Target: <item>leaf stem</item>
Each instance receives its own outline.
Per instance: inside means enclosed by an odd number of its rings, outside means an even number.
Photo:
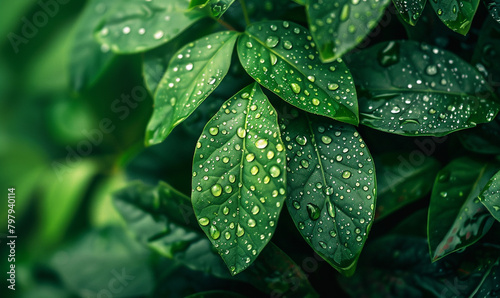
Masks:
[[[233,26],[226,22],[220,19],[217,19],[217,22],[226,28],[232,31],[237,31]]]
[[[245,1],[246,0],[239,0],[240,4],[241,4],[242,10],[247,27],[248,26],[251,24],[248,13],[247,7]]]

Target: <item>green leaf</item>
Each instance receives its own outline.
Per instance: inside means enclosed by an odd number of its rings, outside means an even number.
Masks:
[[[198,20],[205,16],[203,12],[195,10],[191,11],[187,10],[187,1],[181,0],[155,1],[121,0],[95,30],[98,41],[102,44],[101,48],[110,49],[116,53],[127,54],[147,51],[171,40]]]
[[[463,35],[467,34],[470,28],[480,0],[472,0],[468,1],[462,0],[432,0],[428,2],[430,2],[432,7],[440,19],[446,26],[454,31]]]
[[[316,43],[322,60],[326,62],[332,61],[348,52],[362,42],[376,25],[383,15],[386,7],[390,4],[390,0],[367,0],[363,1],[357,0],[329,1],[319,0],[307,0],[306,5],[310,29]]]
[[[172,58],[166,71],[156,90],[154,111],[147,128],[146,137],[146,144],[151,145],[159,143],[169,135],[173,128],[183,121],[215,90],[227,73],[231,62],[231,56],[238,33],[230,31],[225,31],[212,34],[187,45],[177,52]]]
[[[485,272],[484,276],[481,283],[477,288],[474,293],[474,297],[498,297],[500,293],[500,284],[498,281],[500,274],[500,258],[496,260],[496,261],[491,268]]]
[[[393,2],[403,20],[414,27],[423,13],[424,8],[427,0],[412,0],[408,1],[402,0],[393,0]]]
[[[301,5],[305,5],[307,3],[305,1],[307,0],[292,0],[295,2]]]
[[[217,276],[226,278],[230,276],[217,255],[211,251],[211,244],[199,230],[189,198],[175,190],[168,184],[161,182],[156,187],[147,185],[140,182],[134,182],[114,194],[114,202],[117,209],[124,219],[130,229],[136,236],[138,240],[165,257],[173,258],[181,262],[191,269],[211,273]]]
[[[318,117],[312,117],[304,113],[300,114],[291,112],[298,117],[286,120],[283,136],[287,145],[288,177],[288,190],[287,205],[289,212],[299,231],[310,246],[323,258],[341,273],[348,274],[353,272],[357,259],[366,240],[373,221],[376,196],[376,187],[374,163],[364,142],[354,127],[336,122],[328,121]]]
[[[115,56],[105,47],[103,48],[94,38],[93,32],[95,28],[103,18],[105,14],[107,6],[101,0],[93,0],[88,3],[78,22],[70,54],[70,79],[73,89],[80,91],[94,84],[111,62]]]
[[[439,162],[435,159],[431,157],[424,157],[423,156],[415,157],[415,152],[400,152],[398,153],[387,153],[374,157],[377,177],[377,205],[375,219],[381,219],[401,208],[427,195],[431,189],[436,175],[440,168]]]
[[[492,18],[498,23],[500,23],[500,0],[485,0],[484,2],[486,5],[489,11]]]
[[[276,112],[258,85],[254,83],[242,90],[226,102],[218,112],[207,124],[197,144],[193,163],[192,202],[198,222],[224,260],[233,275],[243,271],[254,261],[273,235],[285,197],[285,150],[279,134]]]
[[[500,170],[490,179],[484,188],[479,196],[479,199],[481,202],[488,210],[494,218],[500,221]]]
[[[190,8],[202,9],[202,10],[206,11],[207,14],[216,19],[220,18],[227,10],[232,5],[235,0],[191,0],[189,7]]]
[[[237,48],[240,61],[249,75],[262,85],[275,93],[284,100],[295,106],[308,112],[325,116],[351,124],[358,124],[358,111],[355,87],[350,72],[340,58],[329,64],[323,64],[320,60],[314,44],[307,30],[299,25],[285,21],[281,22],[274,21],[260,23],[249,26],[244,34],[240,37]]]
[[[383,131],[407,136],[424,135],[442,136],[458,130],[474,127],[479,123],[490,122],[498,112],[500,106],[490,88],[477,70],[453,54],[426,44],[421,44],[411,41],[392,41],[378,44],[353,55],[351,61],[350,68],[357,84],[360,107],[361,124]]]
[[[433,187],[428,214],[428,239],[432,262],[435,261],[453,252],[471,245],[480,239],[490,228],[494,221],[487,209],[479,202],[478,195],[492,176],[498,169],[498,163],[484,163],[465,157],[453,161],[439,172]]]

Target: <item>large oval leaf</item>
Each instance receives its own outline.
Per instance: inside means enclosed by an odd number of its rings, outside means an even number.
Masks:
[[[306,29],[299,25],[285,21],[280,23],[275,21],[255,24],[248,27],[245,34],[241,36],[238,42],[238,55],[243,66],[250,76],[262,85],[275,93],[283,99],[293,105],[308,112],[325,116],[344,122],[352,124],[358,124],[358,111],[356,93],[350,72],[340,58],[329,64],[323,64],[320,60],[314,44]]]
[[[463,35],[467,34],[470,28],[480,0],[431,0],[430,2],[432,7],[442,22],[447,26],[454,31]]]
[[[98,39],[104,48],[109,48],[116,53],[132,53],[143,52],[149,49],[156,47],[169,41],[186,29],[199,19],[207,15],[203,12],[198,10],[188,11],[188,1],[184,0],[149,1],[139,0],[121,0],[119,5],[111,12],[107,16],[97,28],[96,33]]]
[[[414,27],[422,14],[427,1],[428,0],[393,0],[393,2],[403,20]]]
[[[361,123],[382,131],[411,136],[418,135],[428,135],[441,136],[458,130],[473,127],[477,124],[491,121],[498,112],[500,106],[490,88],[477,70],[453,54],[425,44],[421,44],[411,41],[392,41],[378,44],[353,55],[350,67],[358,87]]]
[[[424,197],[431,191],[433,182],[440,167],[439,161],[431,157],[418,156],[413,152],[401,152],[397,153],[393,152],[374,157],[376,166],[377,182],[377,198],[376,219],[380,219],[385,217],[404,206]]]
[[[296,118],[285,122],[283,136],[287,145],[288,179],[288,188],[287,207],[296,226],[308,244],[322,257],[336,269],[345,274],[352,273],[373,221],[376,191],[374,163],[364,142],[354,127],[336,122],[328,121],[302,113]]]
[[[231,56],[238,33],[228,31],[212,34],[187,45],[177,52],[170,62],[166,72],[159,84],[155,96],[155,104],[154,111],[147,128],[146,136],[147,144],[151,145],[161,142],[169,135],[173,128],[183,121],[215,90],[227,73],[231,62]]]
[[[486,208],[480,202],[477,196],[498,168],[498,164],[481,162],[464,157],[453,161],[439,172],[433,188],[428,214],[428,239],[432,261],[435,261],[455,251],[468,246],[479,240],[489,229],[494,221]]]
[[[190,3],[189,8],[201,9],[202,10],[206,11],[207,14],[216,19],[220,18],[232,4],[235,0],[191,0]]]
[[[500,221],[500,171],[496,173],[486,185],[479,196],[479,199],[483,205],[487,208],[493,217],[499,221]]]
[[[247,268],[255,259],[272,237],[285,197],[285,155],[284,146],[280,138],[276,112],[258,85],[255,83],[242,90],[226,102],[219,111],[207,124],[197,144],[193,165],[192,202],[199,224],[223,258],[233,275]]]
[[[362,42],[372,29],[374,29],[384,12],[386,7],[390,4],[390,0],[366,0],[362,1],[358,0],[328,1],[322,0],[306,0],[307,11],[311,32],[318,45],[318,49],[323,61],[328,62],[342,56],[357,45]]]

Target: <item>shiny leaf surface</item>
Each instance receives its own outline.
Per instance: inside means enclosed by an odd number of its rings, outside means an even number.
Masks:
[[[356,91],[350,72],[340,59],[328,64],[323,64],[320,60],[313,41],[307,30],[299,25],[285,21],[281,22],[272,21],[255,24],[248,27],[245,33],[238,41],[238,55],[243,66],[250,76],[262,85],[273,92],[284,100],[295,106],[308,112],[325,116],[344,122],[352,124],[358,124]]]
[[[462,0],[432,0],[428,2],[430,2],[432,7],[438,16],[441,21],[448,27],[454,31],[463,35],[467,34],[470,28],[480,0],[472,0],[468,1]]]
[[[233,275],[243,271],[254,261],[273,235],[286,194],[285,163],[285,155],[284,146],[280,138],[276,112],[258,85],[255,83],[242,90],[226,102],[213,118],[208,122],[197,144],[193,163],[192,196],[192,203],[198,222],[226,263]]]
[[[493,217],[499,221],[500,221],[500,172],[497,172],[488,182],[484,188],[479,196],[479,199],[483,205],[487,208]]]

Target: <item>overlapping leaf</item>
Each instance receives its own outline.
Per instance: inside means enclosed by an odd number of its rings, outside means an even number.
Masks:
[[[298,229],[306,241],[315,251],[340,272],[348,274],[353,272],[357,259],[366,240],[373,221],[376,196],[376,187],[374,163],[364,142],[354,127],[336,122],[328,121],[301,113],[298,117],[286,120],[283,135],[287,147],[288,177],[288,187],[287,208]]]
[[[420,156],[416,157],[414,152],[401,152],[397,153],[387,153],[375,158],[377,178],[377,191],[378,195],[376,213],[376,219],[380,219],[390,214],[408,204],[420,199],[428,193],[432,188],[433,183],[440,166],[438,161],[431,157],[424,157]],[[416,159],[418,163],[414,162]]]
[[[432,262],[435,261],[455,251],[468,246],[479,240],[490,228],[494,221],[487,209],[479,201],[478,196],[488,181],[498,169],[498,164],[481,162],[465,157],[453,161],[438,173],[432,192],[428,215],[428,239]]]
[[[421,44],[411,41],[392,41],[378,44],[353,55],[351,61],[350,68],[357,83],[360,108],[361,123],[382,131],[411,136],[418,135],[427,135],[442,136],[454,131],[472,127],[492,120],[498,112],[500,106],[494,94],[479,72],[471,66],[453,54],[425,44]]]
[[[165,43],[171,40],[198,20],[207,15],[204,12],[197,10],[188,11],[188,2],[184,0],[152,1],[134,0],[120,0],[114,8],[96,29],[96,35],[103,48],[110,49],[116,53],[132,53],[143,52]]]
[[[448,27],[454,31],[463,35],[467,34],[472,24],[473,19],[480,1],[478,0],[432,0],[428,2],[430,2],[432,7],[442,22]]]
[[[479,199],[483,205],[487,208],[493,217],[499,221],[500,221],[500,172],[497,172],[488,182],[484,188],[479,196]]]
[[[155,108],[147,128],[146,136],[147,144],[151,145],[161,142],[169,135],[173,128],[183,121],[215,90],[227,73],[231,62],[230,58],[238,33],[227,31],[212,34],[187,45],[177,52],[171,60],[164,76],[158,86],[155,95]]]
[[[110,64],[114,57],[113,53],[109,51],[109,48],[103,47],[94,39],[93,30],[99,23],[109,8],[116,4],[114,1],[107,5],[99,0],[95,0],[89,2],[79,20],[75,34],[70,57],[70,74],[72,86],[75,90],[80,91],[92,85],[103,72],[108,65]]]
[[[310,29],[313,36],[318,46],[318,50],[323,61],[330,62],[343,55],[363,41],[365,38],[376,25],[383,15],[386,7],[390,4],[390,0],[366,0],[362,1],[358,0],[328,1],[322,0],[307,0],[306,5]]]
[[[427,1],[428,0],[393,0],[393,2],[403,20],[409,24],[415,26],[422,14]]]
[[[207,124],[197,144],[193,163],[192,202],[199,224],[217,249],[233,275],[243,271],[254,261],[273,235],[286,194],[285,165],[285,155],[284,146],[280,138],[276,112],[258,85],[255,83],[242,90],[226,102],[219,111]]]
[[[217,19],[221,17],[232,4],[235,0],[191,0],[190,3],[189,8],[194,8],[204,10],[212,17]]]
[[[272,21],[255,24],[248,27],[245,33],[238,41],[238,55],[243,66],[250,76],[262,85],[275,93],[283,99],[293,105],[308,112],[325,116],[344,122],[352,124],[358,124],[358,110],[356,92],[351,75],[344,63],[339,59],[329,64],[324,64],[320,61],[316,47],[306,29],[299,25],[285,21],[281,22]]]
[[[500,23],[500,1],[498,0],[485,0],[485,3],[493,19],[498,23]]]

